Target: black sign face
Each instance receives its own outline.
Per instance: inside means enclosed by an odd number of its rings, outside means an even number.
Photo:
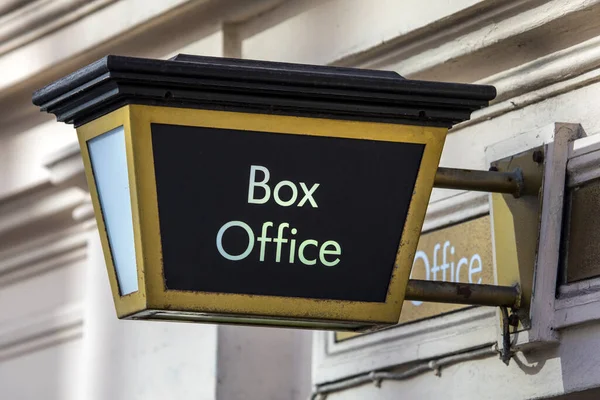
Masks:
[[[167,290],[245,294],[373,302],[384,302],[424,148],[422,144],[402,143],[158,124],[151,124],[165,283]]]

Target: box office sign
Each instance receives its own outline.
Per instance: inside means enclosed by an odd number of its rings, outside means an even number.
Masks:
[[[33,102],[63,121],[76,125],[118,316],[122,318],[166,319],[356,330],[397,323],[425,213],[447,131],[451,126],[469,119],[471,112],[486,106],[495,95],[494,87],[408,80],[394,72],[179,55],[169,60],[151,60],[110,55],[34,93]]]
[[[173,110],[148,106],[127,106],[78,129],[89,158],[89,180],[98,190],[97,204],[107,233],[105,249],[110,275],[114,272],[114,292],[123,317],[146,317],[170,319],[192,319],[192,313],[207,309],[219,313],[218,321],[235,322],[229,314],[259,314],[263,325],[273,311],[290,320],[277,323],[293,326],[329,327],[318,322],[333,320],[343,328],[360,329],[365,326],[397,322],[414,252],[445,135],[447,129],[364,122],[342,121],[197,110]],[[137,206],[130,218],[141,225],[132,229],[141,238],[136,251],[137,262],[120,261],[115,250],[124,243],[110,226],[110,204],[116,197],[105,183],[119,180],[116,171],[103,180],[102,153],[116,134],[125,145],[122,164],[132,164],[135,171],[129,171]],[[148,291],[140,314],[132,303],[140,288]],[[297,314],[311,320],[304,325],[292,320]],[[120,125],[128,114],[132,125]],[[125,160],[129,144],[132,161]],[[158,303],[150,307],[153,297]]]

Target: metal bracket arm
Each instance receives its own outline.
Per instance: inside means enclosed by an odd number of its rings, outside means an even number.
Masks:
[[[522,173],[520,169],[511,172],[487,171],[447,168],[439,167],[436,173],[434,183],[434,187],[441,188],[463,190],[479,191],[511,194],[516,197],[520,196],[523,190],[524,182]]]
[[[502,286],[479,284],[473,284],[418,280],[410,279],[406,288],[405,300],[446,303],[491,306],[509,307],[515,309],[519,308],[521,294],[518,286]]]

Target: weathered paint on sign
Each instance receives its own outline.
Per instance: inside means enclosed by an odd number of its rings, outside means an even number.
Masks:
[[[91,189],[118,317],[123,318],[199,321],[360,331],[397,322],[446,131],[441,128],[216,111],[129,105],[78,128],[88,183]],[[87,146],[88,141],[122,126],[125,137],[135,247],[138,291],[121,296]]]

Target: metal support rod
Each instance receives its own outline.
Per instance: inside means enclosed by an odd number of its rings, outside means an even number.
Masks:
[[[518,308],[520,304],[520,289],[516,286],[501,286],[481,284],[473,284],[446,282],[419,280],[414,280],[410,279],[406,288],[405,300],[461,304],[491,306],[499,306],[510,307],[514,309]]]
[[[523,188],[523,177],[520,169],[510,172],[487,171],[447,168],[440,167],[437,171],[434,182],[434,187],[440,188],[503,193],[512,194],[516,197],[519,197]]]

